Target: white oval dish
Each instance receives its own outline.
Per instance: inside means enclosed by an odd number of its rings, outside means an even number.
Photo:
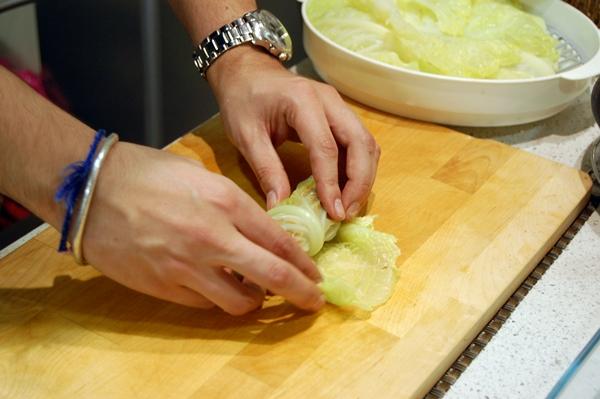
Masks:
[[[521,124],[540,120],[556,114],[566,108],[570,102],[584,92],[589,86],[593,77],[600,74],[600,32],[591,20],[575,8],[561,1],[553,0],[528,0],[523,2],[529,11],[542,17],[553,31],[558,32],[576,49],[583,61],[581,65],[573,69],[547,77],[515,80],[493,80],[462,78],[431,74],[390,65],[367,58],[342,47],[326,37],[315,28],[307,17],[307,6],[312,0],[306,0],[302,6],[302,15],[304,23],[303,37],[305,50],[321,78],[335,87],[343,94],[367,105],[398,115],[437,123],[466,126],[504,126]]]

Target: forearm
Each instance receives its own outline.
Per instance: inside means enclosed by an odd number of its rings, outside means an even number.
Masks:
[[[193,42],[197,45],[212,32],[224,25],[240,17],[244,14],[257,8],[255,0],[236,0],[232,1],[216,0],[169,0],[170,4],[178,18],[184,25]]]
[[[212,32],[226,24],[257,8],[256,0],[233,0],[228,1],[218,0],[169,0],[174,12],[185,27],[193,43],[197,45]],[[211,65],[207,73],[207,80],[218,98],[221,94],[218,89],[222,84],[221,80],[226,79],[243,67],[250,68],[263,68],[269,67],[281,68],[281,64],[265,51],[250,45],[243,45],[226,52]]]
[[[64,213],[61,205],[54,202],[53,196],[62,180],[62,174],[66,166],[85,157],[93,136],[93,130],[66,113],[36,93],[19,79],[0,66],[0,192],[18,201],[41,218],[57,228],[60,224]]]

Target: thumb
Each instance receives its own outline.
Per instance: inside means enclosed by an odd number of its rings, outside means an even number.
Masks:
[[[266,139],[267,135],[262,136],[251,142],[246,146],[240,149],[244,157],[250,165],[267,199],[267,209],[271,209],[280,201],[290,195],[290,185],[289,180],[278,154],[270,141]]]

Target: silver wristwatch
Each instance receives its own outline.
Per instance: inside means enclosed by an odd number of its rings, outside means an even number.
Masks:
[[[229,49],[245,43],[250,43],[264,48],[271,54],[283,62],[289,60],[292,56],[292,44],[290,36],[281,22],[272,14],[265,10],[255,10],[216,30],[200,43],[193,54],[193,62],[203,77],[206,77],[206,71],[215,60]]]

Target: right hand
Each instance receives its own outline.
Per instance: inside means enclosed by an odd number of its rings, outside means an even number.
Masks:
[[[197,162],[154,149],[126,143],[117,143],[110,152],[101,170],[92,202],[83,239],[83,252],[86,259],[108,277],[135,290],[160,298],[188,306],[206,308],[216,305],[232,315],[241,315],[260,307],[264,298],[263,288],[281,295],[300,308],[315,311],[323,306],[324,298],[315,283],[320,277],[315,265],[292,238],[271,219],[254,201],[232,182],[223,176],[210,172]],[[236,278],[232,270],[246,277],[243,282]]]
[[[237,47],[220,57],[208,70],[207,78],[218,102],[226,134],[246,159],[253,170],[267,198],[267,207],[271,207],[290,195],[289,180],[275,147],[290,139],[301,141],[308,151],[312,174],[316,182],[317,192],[323,206],[330,218],[339,221],[355,217],[366,203],[375,179],[380,150],[374,138],[334,88],[328,85],[293,74],[271,55],[254,47],[246,45]],[[340,187],[340,175],[347,177],[347,181]],[[343,173],[338,169],[342,164],[344,168]],[[345,162],[338,162],[343,157]]]

